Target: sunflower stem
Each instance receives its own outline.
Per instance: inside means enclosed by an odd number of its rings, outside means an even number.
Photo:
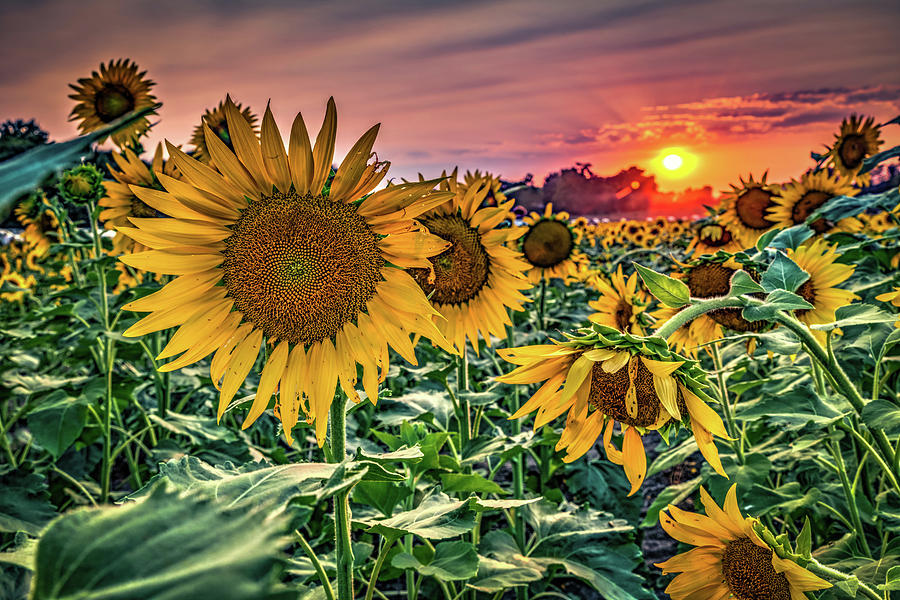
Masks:
[[[811,558],[805,568],[814,574],[830,580],[843,581],[847,581],[853,579],[854,575],[849,575],[835,569],[826,566],[818,562],[815,558]],[[857,580],[858,586],[858,592],[862,592],[864,596],[873,600],[885,600],[877,592],[861,581]]]
[[[855,496],[851,487],[845,463],[839,447],[834,443],[829,441],[826,444],[834,460],[849,509],[851,518],[855,530],[855,536],[861,549],[867,557],[871,558],[871,553],[867,544]]]
[[[735,440],[732,444],[736,454],[739,466],[745,464],[743,448],[743,439],[742,432],[738,432],[737,429],[732,407],[729,399],[727,387],[725,380],[718,342],[712,344],[712,353],[721,402],[725,416],[729,436]]]
[[[656,330],[655,335],[666,339],[681,327],[685,325],[694,319],[708,312],[722,308],[741,307],[745,306],[745,301],[739,298],[731,297],[725,298],[715,298],[707,300],[703,300],[691,305],[677,313]]]
[[[312,548],[299,530],[295,530],[295,537],[312,563],[319,579],[322,584],[326,598],[326,600],[335,600],[334,592],[329,579],[320,561]]]
[[[377,579],[381,569],[390,549],[398,538],[394,536],[388,536],[384,538],[384,542],[380,550],[371,574],[369,580],[365,600],[372,600],[374,593],[376,590]]]
[[[545,330],[545,311],[546,289],[546,278],[542,275],[540,283],[539,301],[538,308],[538,324],[541,331]]]
[[[512,465],[513,477],[514,498],[518,500],[524,499],[524,476],[523,453],[514,457]],[[514,535],[520,552],[525,553],[525,526],[524,515],[519,508],[513,508]],[[520,407],[519,386],[513,386],[511,404],[513,413],[517,412]],[[515,328],[511,324],[507,329],[507,348],[515,348]],[[528,600],[528,589],[524,586],[517,586],[516,591],[516,600]],[[521,420],[515,419],[512,426],[514,435],[519,435],[522,429]]]
[[[334,496],[334,520],[336,561],[338,596],[338,600],[353,600],[353,555],[350,522],[349,489],[340,492]],[[331,453],[330,460],[334,463],[341,463],[346,457],[346,426],[345,403],[342,397],[338,396],[332,403],[330,409],[330,443]]]

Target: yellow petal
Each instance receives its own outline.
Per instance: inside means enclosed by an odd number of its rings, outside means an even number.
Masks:
[[[231,99],[227,96],[224,108],[229,133],[236,155],[254,180],[259,191],[265,194],[270,194],[272,190],[272,182],[267,178],[261,154],[260,144],[256,137],[250,124]]]
[[[334,150],[336,131],[336,108],[333,98],[329,98],[322,127],[317,136],[312,153],[314,164],[314,170],[309,192],[316,196],[320,194],[331,169]]]
[[[261,128],[261,146],[263,162],[269,178],[282,193],[287,193],[290,189],[292,179],[286,153],[284,149],[284,145],[268,104],[267,105]]]
[[[222,384],[217,411],[217,421],[221,418],[235,394],[245,380],[251,369],[255,363],[258,356],[262,341],[262,330],[256,328],[236,347],[229,360]]]
[[[628,496],[633,495],[641,486],[646,474],[646,457],[642,441],[640,435],[634,427],[628,427],[624,434],[622,455],[623,459],[623,466],[627,477],[632,486]]]
[[[289,141],[289,162],[292,180],[297,194],[304,195],[309,191],[314,169],[314,164],[309,136],[301,114],[297,113],[291,129]]]
[[[347,201],[356,199],[347,197],[356,187],[365,169],[381,124],[376,124],[363,134],[350,150],[337,170],[332,183],[330,198],[335,201]]]
[[[287,341],[281,341],[266,361],[257,389],[256,396],[242,425],[242,429],[246,429],[262,415],[268,405],[269,401],[284,373],[288,357],[289,349]]]

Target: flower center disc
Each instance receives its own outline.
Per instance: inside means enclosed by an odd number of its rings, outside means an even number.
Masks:
[[[159,217],[159,213],[153,208],[148,205],[135,196],[132,196],[130,201],[131,205],[131,212],[130,216],[145,218],[154,217]]]
[[[633,314],[632,306],[626,300],[620,300],[616,307],[614,315],[616,324],[618,329],[623,332],[630,332],[631,322]]]
[[[843,139],[838,150],[838,154],[843,164],[849,169],[854,169],[860,166],[867,153],[867,147],[863,136],[858,134],[850,134]]]
[[[107,83],[97,92],[94,101],[96,112],[101,121],[108,123],[125,114],[132,111],[135,107],[135,103],[133,95],[125,86]]]
[[[450,248],[438,255],[430,258],[434,271],[434,279],[429,283],[429,269],[419,268],[408,269],[410,273],[427,295],[431,295],[431,301],[440,304],[462,304],[476,297],[487,282],[489,271],[489,259],[477,230],[473,228],[459,215],[443,215],[421,219],[432,234],[452,243]]]
[[[745,536],[729,542],[723,553],[722,562],[722,573],[731,592],[740,600],[791,600],[790,584],[784,573],[777,573],[772,564],[772,551],[757,545]]]
[[[377,246],[377,238],[353,206],[330,201],[321,197],[300,196],[293,192],[286,194],[278,193],[252,201],[233,227],[233,235],[226,239],[223,265],[225,285],[237,308],[269,338],[283,339],[296,344],[310,344],[334,336],[347,323],[357,318],[374,295],[384,261]]]
[[[648,427],[657,422],[660,412],[660,403],[654,387],[653,376],[639,359],[634,358],[630,360],[637,360],[637,371],[634,380],[637,402],[637,415],[633,419],[628,413],[625,402],[626,394],[629,386],[628,365],[613,373],[607,373],[602,368],[601,363],[596,363],[592,366],[589,399],[590,407],[603,413],[621,423],[632,426]],[[678,394],[678,402],[680,409],[683,405],[683,397],[679,389]]]
[[[741,222],[748,228],[762,230],[767,229],[774,224],[766,218],[766,210],[774,204],[771,200],[772,194],[769,192],[759,188],[752,188],[737,197],[735,204],[736,213]]]
[[[792,208],[792,219],[795,224],[800,224],[805,222],[809,215],[834,196],[825,192],[817,191],[809,191],[802,196]],[[815,221],[809,225],[817,234],[821,234],[825,232],[834,225],[827,220],[822,218]]]
[[[727,295],[730,289],[730,279],[737,270],[714,263],[704,263],[691,268],[687,274],[687,284],[692,297],[703,298],[721,297]],[[725,308],[711,311],[707,314],[716,322],[730,329],[741,332],[760,331],[766,327],[766,322],[761,320],[753,322],[748,321],[741,316],[742,308]],[[754,296],[763,297],[758,294]]]
[[[572,252],[574,245],[574,239],[572,233],[566,224],[550,219],[544,219],[531,226],[525,236],[523,243],[523,252],[526,258],[532,265],[543,268],[550,268],[559,264],[568,259]]]
[[[727,245],[731,242],[733,238],[730,232],[722,226],[709,226],[703,228],[700,233],[700,241],[707,246],[712,247],[722,247]],[[716,239],[712,236],[718,233],[718,238]]]
[[[811,279],[808,279],[794,292],[815,307],[816,302],[816,291]],[[795,316],[802,316],[812,309],[798,309],[794,311]]]

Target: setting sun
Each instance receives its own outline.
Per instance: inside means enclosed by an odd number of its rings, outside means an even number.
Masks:
[[[677,170],[683,165],[683,161],[682,157],[677,154],[669,154],[664,157],[662,161],[663,166],[667,169],[671,171]]]
[[[670,179],[679,179],[688,175],[693,172],[698,162],[698,157],[685,149],[680,147],[668,147],[660,150],[656,157],[652,159],[653,172],[660,177]]]

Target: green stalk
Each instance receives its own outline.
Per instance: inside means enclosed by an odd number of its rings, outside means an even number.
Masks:
[[[708,312],[722,308],[743,307],[746,303],[739,298],[727,297],[729,298],[717,298],[700,301],[695,304],[691,305],[677,313],[660,327],[656,331],[655,335],[666,339],[681,327],[685,325],[694,319]]]
[[[735,440],[731,443],[735,450],[739,466],[745,464],[743,449],[743,441],[742,432],[738,432],[731,405],[729,399],[727,387],[724,376],[722,363],[717,342],[712,344],[712,351],[714,364],[721,402],[722,404],[729,436]]]
[[[16,457],[10,445],[9,440],[6,434],[6,427],[3,423],[3,419],[2,410],[0,410],[0,439],[2,439],[2,443],[5,451],[10,461],[10,465],[15,469],[17,465]]]
[[[381,569],[390,549],[398,537],[390,536],[384,538],[384,543],[379,553],[369,579],[365,600],[372,600],[374,594],[376,590],[377,579]]]
[[[105,358],[106,381],[105,392],[104,435],[104,445],[101,469],[101,502],[106,503],[110,495],[112,462],[111,458],[112,422],[112,405],[113,401],[112,390],[112,376],[114,360],[114,341],[112,337],[107,337],[104,354]]]
[[[353,600],[353,552],[352,548],[349,497],[350,490],[344,490],[334,496],[334,517],[336,560],[338,595],[338,600]],[[345,404],[341,395],[332,402],[330,410],[330,435],[331,462],[338,463],[342,462],[346,456],[346,435]]]
[[[513,477],[514,498],[518,500],[524,499],[524,469],[523,456],[521,453],[514,457],[512,465]],[[525,527],[524,516],[519,508],[512,509],[514,517],[514,534],[520,552],[525,552]],[[512,412],[516,412],[520,407],[519,386],[512,386]],[[515,330],[512,325],[507,328],[507,348],[515,348]],[[528,594],[528,587],[518,586],[516,590],[517,600],[527,600]],[[515,419],[512,424],[514,436],[520,434],[522,429],[521,419]]]
[[[538,309],[538,324],[541,331],[545,330],[545,310],[546,288],[546,279],[543,275],[541,276]]]
[[[855,577],[821,564],[813,557],[805,568],[811,572],[821,577],[834,581],[848,581]],[[861,581],[857,580],[858,586],[858,592],[862,592],[864,596],[873,600],[885,600],[877,592]]]
[[[871,558],[871,553],[866,542],[865,535],[860,517],[855,495],[852,490],[844,461],[839,447],[835,443],[828,442],[827,445],[832,455],[840,479],[856,534],[856,538],[861,549],[867,557]]]
[[[311,561],[322,585],[327,600],[335,600],[334,592],[329,579],[322,565],[313,549],[308,543],[305,538],[299,530],[295,530],[295,535],[298,541]]]

